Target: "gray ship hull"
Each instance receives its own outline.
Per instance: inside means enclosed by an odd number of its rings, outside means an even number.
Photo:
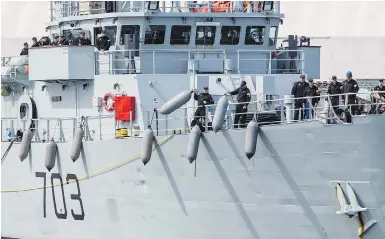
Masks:
[[[69,156],[71,142],[58,143],[58,155],[55,167],[49,173],[44,164],[46,144],[33,143],[28,157],[22,162],[18,158],[20,144],[14,144],[2,165],[2,237],[25,238],[131,238],[150,239],[157,238],[258,239],[357,239],[360,225],[357,217],[350,218],[336,213],[340,208],[336,195],[335,184],[349,182],[357,195],[361,206],[369,208],[363,217],[366,223],[372,219],[378,221],[365,233],[363,238],[374,239],[385,238],[385,120],[383,116],[374,116],[350,125],[323,125],[317,122],[285,125],[264,126],[260,128],[256,155],[249,161],[244,154],[245,129],[203,134],[196,163],[190,164],[184,155],[187,147],[188,135],[181,135],[158,137],[159,146],[153,151],[151,160],[146,166],[137,158],[142,140],[133,138],[85,142],[80,158],[73,163]],[[60,177],[64,183],[63,187],[50,187],[52,178],[54,185],[60,183]],[[75,174],[79,182],[65,184],[66,179],[73,179]],[[2,143],[3,154],[10,143]],[[43,189],[45,177],[47,188]]]

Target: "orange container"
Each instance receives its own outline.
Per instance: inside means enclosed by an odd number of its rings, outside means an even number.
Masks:
[[[131,96],[116,96],[115,101],[115,119],[117,120],[124,121],[128,121],[135,120],[135,97]],[[130,116],[130,112],[132,112],[131,114],[131,118]]]

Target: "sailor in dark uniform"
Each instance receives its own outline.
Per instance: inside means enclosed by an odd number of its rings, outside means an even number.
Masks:
[[[81,32],[80,33],[80,37],[76,39],[75,44],[78,45],[91,45],[91,43],[90,39],[89,39],[85,37],[85,32],[83,31]]]
[[[105,34],[105,30],[104,29],[99,37],[98,37],[96,45],[98,50],[108,51],[110,47],[111,42],[109,37]]]
[[[38,42],[36,37],[33,37],[32,40],[32,46],[30,47],[39,47],[40,45],[40,43]]]
[[[206,105],[214,104],[214,101],[211,95],[209,93],[208,88],[207,86],[203,88],[203,93],[202,93],[198,95],[195,91],[194,94],[194,98],[197,102],[198,100],[198,107],[195,113],[195,117],[193,118],[196,120],[201,120],[199,121],[203,124],[204,123],[204,119],[206,116]]]
[[[291,95],[292,95],[296,98],[306,97],[306,93],[305,89],[310,85],[306,82],[305,81],[305,75],[301,75],[300,77],[300,81],[294,83],[293,87],[291,91]],[[295,107],[294,120],[299,120],[299,112],[301,107],[302,109],[301,119],[304,119],[305,113],[305,109],[304,105],[306,101],[306,99],[296,99],[295,102]]]
[[[53,38],[53,40],[51,44],[53,46],[58,46],[60,42],[59,41],[59,36],[58,35],[54,35]]]
[[[342,83],[342,93],[345,94],[352,93],[356,93],[359,91],[359,87],[357,81],[355,81],[352,77],[352,72],[350,71],[349,70],[346,74],[347,79]],[[350,94],[348,95],[343,95],[343,99],[347,104],[347,106],[351,106],[348,108],[351,109],[351,114],[355,115],[358,108],[356,98],[356,94]]]
[[[382,79],[379,80],[379,85],[375,87],[374,87],[373,91],[375,92],[378,91],[383,93],[379,93],[376,95],[374,95],[373,100],[374,105],[372,107],[369,113],[370,114],[382,114],[384,109],[384,104],[381,103],[381,101],[384,102],[385,100],[385,87],[383,83],[384,80]]]
[[[330,102],[333,107],[334,111],[338,108],[339,102],[339,96],[337,95],[335,94],[341,94],[342,83],[341,85],[341,83],[337,81],[337,77],[334,74],[332,77],[332,81],[329,85],[327,93],[330,95],[335,95],[337,96],[330,96],[330,98],[331,102]]]
[[[21,55],[28,55],[28,43],[26,42],[25,41],[24,46],[20,54]]]
[[[63,34],[61,37],[60,35],[60,39],[59,44],[61,46],[65,45],[69,45],[69,43]]]
[[[385,88],[384,83],[383,85],[384,80],[382,79],[379,80],[379,85],[377,86],[372,90],[377,91],[379,91],[383,93],[378,93],[378,95],[382,98],[384,98],[383,100],[385,100]]]
[[[227,92],[231,95],[237,95],[237,102],[240,104],[237,104],[236,109],[236,114],[234,120],[234,127],[238,129],[238,126],[243,128],[246,127],[245,124],[247,109],[249,103],[251,99],[251,94],[250,89],[246,86],[246,81],[242,81],[240,87],[234,90],[235,91]]]
[[[317,86],[314,85],[313,79],[310,78],[308,81],[309,84],[310,85],[305,88],[305,92],[307,97],[311,97],[310,101],[312,105],[312,106],[315,110],[320,100],[320,93]],[[312,114],[312,117],[314,117],[314,113],[315,113],[313,109],[311,110]]]

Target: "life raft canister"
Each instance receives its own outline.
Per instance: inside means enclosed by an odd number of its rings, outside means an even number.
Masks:
[[[115,95],[109,92],[104,95],[103,102],[105,110],[109,111],[113,111],[114,110],[115,102]],[[108,105],[107,101],[109,97],[111,99],[111,103],[109,104]]]

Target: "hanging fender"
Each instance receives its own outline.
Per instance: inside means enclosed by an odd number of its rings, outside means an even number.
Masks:
[[[114,110],[115,100],[115,95],[110,92],[105,94],[103,99],[103,103],[105,110],[109,111],[113,111]],[[107,104],[107,101],[109,97],[112,101],[111,104]]]

